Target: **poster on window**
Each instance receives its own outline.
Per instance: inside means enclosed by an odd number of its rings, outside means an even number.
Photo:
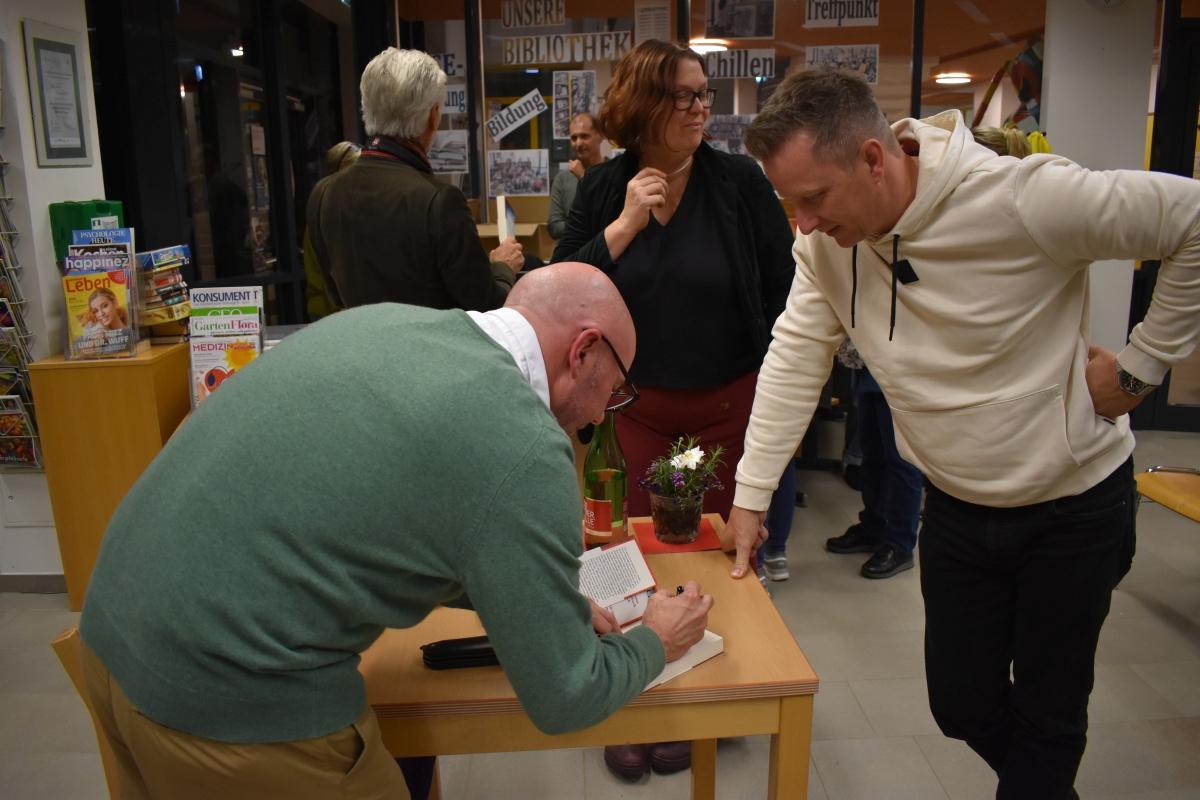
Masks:
[[[859,72],[870,85],[877,85],[878,79],[879,44],[874,44],[851,45],[813,46],[805,48],[805,63],[807,68],[828,67],[835,69]]]
[[[428,154],[429,159],[432,170],[435,174],[466,172],[468,168],[467,158],[468,134],[467,130],[440,130],[436,132]]]
[[[569,121],[578,113],[594,113],[597,107],[596,90],[596,72],[592,70],[557,71],[553,71],[553,135],[555,139],[569,139]]]
[[[710,135],[709,145],[718,150],[734,154],[747,154],[744,145],[744,135],[747,128],[756,115],[711,115],[705,131]]]
[[[775,26],[775,0],[710,0],[707,7],[705,34],[706,38],[773,38]]]
[[[489,195],[493,197],[502,195],[511,196],[548,195],[549,187],[549,151],[544,149],[530,150],[493,150],[488,152],[488,177]]]

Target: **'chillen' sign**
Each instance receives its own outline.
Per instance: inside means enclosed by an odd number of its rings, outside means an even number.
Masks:
[[[493,140],[498,142],[509,133],[540,114],[549,109],[538,89],[534,89],[489,119],[486,123],[489,134]]]

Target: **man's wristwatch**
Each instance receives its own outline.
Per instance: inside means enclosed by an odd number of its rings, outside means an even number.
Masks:
[[[1139,397],[1146,395],[1158,386],[1145,382],[1123,369],[1118,362],[1116,366],[1117,379],[1120,389],[1130,396]]]

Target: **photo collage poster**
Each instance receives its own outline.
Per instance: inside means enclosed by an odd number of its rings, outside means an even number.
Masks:
[[[595,113],[598,107],[596,72],[592,70],[573,70],[565,71],[555,70],[553,74],[553,135],[555,139],[570,139],[569,127],[571,119],[578,113]]]
[[[549,151],[544,149],[528,149],[526,150],[493,150],[488,152],[488,196],[524,196],[549,194]]]
[[[860,73],[870,85],[878,85],[879,44],[858,44],[852,45],[810,46],[805,48],[805,65],[809,68],[829,67],[834,69],[852,71]]]
[[[705,38],[729,38],[748,39],[757,38],[775,38],[775,0],[709,0],[706,17]]]
[[[705,130],[710,136],[709,145],[720,151],[735,154],[748,155],[744,145],[744,137],[746,129],[756,115],[711,115]]]

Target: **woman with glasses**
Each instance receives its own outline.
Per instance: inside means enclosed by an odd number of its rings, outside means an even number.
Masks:
[[[779,200],[758,166],[750,158],[719,152],[704,142],[704,129],[716,91],[709,87],[701,56],[673,44],[650,39],[619,61],[600,114],[601,126],[626,153],[589,169],[581,183],[564,233],[552,261],[581,261],[601,267],[619,288],[635,322],[639,353],[629,372],[642,397],[617,416],[618,432],[631,477],[630,515],[649,514],[648,496],[633,486],[635,478],[680,435],[699,435],[706,448],[719,443],[726,448],[723,491],[707,493],[704,511],[727,515],[732,501],[734,468],[740,459],[757,370],[770,339],[770,327],[781,310],[793,276],[792,235]]]
[[[793,275],[792,235],[779,200],[757,164],[747,157],[718,152],[703,141],[714,96],[700,55],[670,43],[650,39],[619,61],[599,115],[599,126],[625,153],[586,171],[552,261],[581,261],[602,268],[618,287],[632,315],[637,335],[637,358],[629,370],[641,398],[617,414],[617,431],[630,476],[629,515],[648,515],[649,499],[635,484],[651,462],[681,435],[698,435],[706,450],[719,443],[728,450],[718,476],[726,488],[706,493],[704,510],[728,516],[734,495],[733,471],[743,452],[743,439],[755,390],[757,372],[769,342],[771,325],[783,308]],[[657,745],[606,748],[605,761],[617,775],[636,780],[651,763],[658,772],[670,772],[690,766],[690,749],[684,742]]]

